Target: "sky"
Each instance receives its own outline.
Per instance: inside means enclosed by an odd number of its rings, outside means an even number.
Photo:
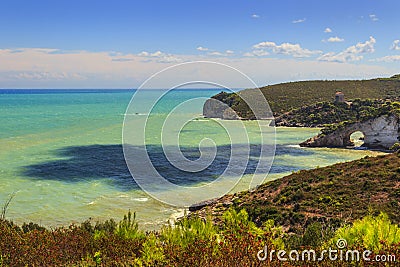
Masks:
[[[282,82],[314,79],[363,79],[391,76],[400,72],[400,15],[400,0],[282,0],[278,1],[266,0],[208,0],[130,1],[116,0],[112,1],[72,0],[44,1],[0,0],[0,88],[137,88],[153,74],[175,64],[196,61],[213,61],[234,67],[246,74],[260,86]],[[220,77],[228,80],[234,77]]]

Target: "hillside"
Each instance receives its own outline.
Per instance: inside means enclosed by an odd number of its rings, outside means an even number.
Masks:
[[[390,78],[382,78],[367,80],[320,81],[304,81],[284,83],[262,87],[260,89],[268,101],[271,108],[275,116],[278,116],[293,109],[325,101],[332,102],[334,98],[334,94],[338,91],[342,91],[345,95],[345,99],[386,99],[397,100],[400,96],[400,82],[399,75],[395,75]],[[247,105],[243,102],[239,96],[243,94],[249,94],[254,89],[247,89],[235,94],[222,93],[212,97],[220,100],[233,108],[238,113],[240,117],[247,119],[254,119]]]
[[[346,222],[351,222],[370,214],[377,214],[382,211],[387,213],[393,222],[400,224],[400,154],[395,153],[376,157],[366,157],[362,159],[350,162],[336,164],[328,167],[299,171],[283,178],[262,185],[252,192],[248,191],[225,196],[193,213],[203,216],[211,212],[218,223],[220,215],[231,207],[237,210],[245,208],[251,218],[258,226],[272,218],[278,225],[284,226],[286,232],[291,233],[302,234],[308,225],[317,221],[325,225],[336,228]]]
[[[391,113],[400,114],[400,103],[395,101],[389,101],[378,99],[373,100],[371,99],[355,99],[345,103],[335,103],[326,101],[304,106],[294,109],[275,118],[275,123],[277,126],[298,127],[323,127],[334,128],[338,126],[331,124],[348,123],[363,121],[383,115],[387,115]],[[326,129],[324,133],[328,133],[328,129]]]

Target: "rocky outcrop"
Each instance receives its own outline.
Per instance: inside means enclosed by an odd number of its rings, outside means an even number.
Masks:
[[[209,98],[205,103],[203,107],[203,115],[208,118],[217,118],[231,120],[235,120],[240,119],[240,118],[233,109],[223,102],[213,98]]]
[[[199,210],[207,206],[208,206],[212,205],[218,201],[218,198],[214,198],[214,199],[207,200],[199,203],[194,204],[189,207],[189,211],[192,212]]]
[[[385,115],[362,122],[357,122],[340,127],[331,133],[327,134],[323,134],[313,137],[302,143],[299,145],[305,147],[343,147],[352,146],[353,144],[350,140],[350,135],[358,130],[364,134],[364,147],[371,148],[388,149],[397,142],[399,142],[399,132],[400,130],[399,117],[392,114],[390,115]]]

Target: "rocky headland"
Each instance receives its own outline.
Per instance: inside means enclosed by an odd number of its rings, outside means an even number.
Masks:
[[[360,121],[341,124],[332,132],[324,134],[323,133],[311,138],[300,144],[300,146],[307,147],[346,147],[354,145],[350,138],[351,134],[358,131],[362,132],[364,136],[364,147],[375,149],[384,149],[389,150],[394,144],[398,143],[400,138],[399,133],[400,128],[399,121],[399,116],[394,114],[384,115],[364,121]]]

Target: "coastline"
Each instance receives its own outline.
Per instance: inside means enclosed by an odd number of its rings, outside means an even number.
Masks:
[[[391,206],[391,200],[385,199],[384,202],[386,206],[382,206],[381,199],[372,196],[387,195],[388,189],[395,187],[396,179],[391,181],[390,174],[381,175],[379,171],[372,172],[368,170],[369,176],[365,176],[362,171],[358,170],[355,166],[364,170],[384,168],[395,173],[399,164],[400,153],[378,153],[375,157],[367,157],[357,160],[346,162],[337,163],[329,166],[299,171],[263,184],[252,190],[245,191],[226,195],[220,198],[207,201],[192,206],[192,211],[187,216],[199,216],[203,219],[210,215],[217,224],[221,221],[222,214],[230,208],[240,209],[240,207],[246,207],[248,213],[253,214],[247,209],[265,209],[266,213],[259,213],[258,216],[270,216],[274,217],[279,213],[292,212],[295,204],[302,208],[295,211],[307,215],[300,221],[294,224],[298,225],[307,225],[309,220],[324,217],[330,219],[343,218],[343,212],[348,215],[347,220],[354,220],[369,214],[371,208],[387,212],[394,221],[400,224],[400,216]],[[335,207],[324,206],[323,210],[320,206],[323,202],[312,207],[304,203],[311,201],[318,203],[320,195],[326,195],[333,202],[342,203],[346,208],[341,211],[340,209],[335,211]],[[304,192],[307,196],[296,198],[297,191],[288,191],[288,186],[304,190],[311,185],[311,194]],[[393,201],[400,201],[399,196],[394,192],[390,194]],[[375,183],[364,189],[356,184]],[[374,197],[365,203],[361,199],[369,196]],[[346,202],[339,200],[341,195],[346,197]],[[279,202],[280,198],[288,199],[289,202]],[[311,179],[306,186],[301,182]],[[283,225],[289,227],[290,223],[283,221]],[[346,189],[343,185],[349,186],[352,190]],[[376,176],[381,179],[375,181]],[[368,193],[371,189],[375,193]],[[319,192],[314,196],[312,192]],[[284,192],[292,192],[288,195]],[[290,228],[285,229],[290,232]]]

